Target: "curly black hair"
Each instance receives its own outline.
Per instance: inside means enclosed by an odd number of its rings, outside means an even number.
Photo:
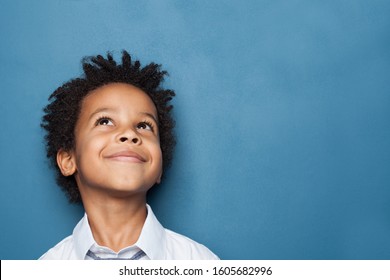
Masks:
[[[46,131],[45,139],[47,156],[54,167],[56,167],[57,183],[67,195],[70,203],[81,203],[81,196],[74,176],[63,176],[57,165],[56,157],[59,150],[71,151],[75,145],[75,135],[74,131],[80,112],[83,99],[92,91],[107,84],[116,83],[126,83],[137,87],[147,93],[154,103],[157,108],[160,143],[163,159],[163,169],[166,169],[171,163],[174,148],[176,143],[174,134],[174,130],[175,123],[172,117],[171,110],[173,106],[168,104],[175,95],[174,90],[162,89],[161,85],[167,72],[160,69],[161,66],[152,62],[143,68],[138,60],[133,61],[128,52],[122,51],[122,64],[117,64],[111,53],[107,53],[107,59],[100,55],[82,58],[82,64],[84,72],[82,76],[71,80],[65,83],[54,91],[48,99],[50,103],[44,108],[44,114],[41,125]]]

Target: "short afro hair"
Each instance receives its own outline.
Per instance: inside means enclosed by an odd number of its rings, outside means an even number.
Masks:
[[[74,176],[63,176],[57,165],[57,152],[61,149],[67,151],[71,151],[75,145],[75,135],[74,131],[80,112],[83,99],[92,91],[107,84],[116,83],[124,83],[137,87],[142,90],[150,97],[157,109],[160,143],[163,159],[163,168],[166,169],[171,163],[174,148],[176,143],[173,129],[175,125],[171,112],[173,106],[169,104],[171,100],[175,95],[174,91],[161,88],[161,85],[167,72],[161,70],[159,65],[152,62],[143,68],[138,60],[133,61],[128,52],[122,51],[122,64],[117,64],[111,53],[107,53],[107,59],[100,55],[82,58],[82,63],[84,74],[78,78],[72,79],[55,90],[48,99],[50,103],[45,107],[41,125],[46,131],[45,139],[47,156],[54,167],[56,167],[57,175],[56,179],[58,184],[67,195],[70,203],[81,203],[81,196]]]

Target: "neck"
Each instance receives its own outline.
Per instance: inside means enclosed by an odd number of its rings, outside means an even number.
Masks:
[[[102,198],[93,198],[89,197],[88,201],[83,200],[84,207],[87,214],[89,223],[94,238],[98,245],[107,247],[117,252],[126,247],[133,245],[138,239],[142,230],[147,215],[146,202],[146,194],[139,194],[141,195],[124,198],[115,198],[106,196]]]

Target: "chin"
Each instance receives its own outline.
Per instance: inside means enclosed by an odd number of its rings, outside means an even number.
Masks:
[[[149,184],[138,184],[126,182],[127,183],[117,184],[116,186],[112,186],[111,190],[120,193],[136,193],[145,192],[145,193],[153,186],[149,186]]]

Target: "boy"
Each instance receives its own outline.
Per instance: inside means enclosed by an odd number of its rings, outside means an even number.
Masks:
[[[42,126],[47,132],[45,138],[48,157],[57,169],[57,182],[67,194],[71,203],[82,202],[85,210],[85,215],[75,228],[72,235],[63,240],[39,259],[140,259],[144,260],[165,259],[219,259],[204,246],[183,236],[163,228],[157,220],[146,200],[147,191],[155,184],[160,183],[163,171],[170,163],[175,142],[173,132],[174,122],[171,116],[172,106],[168,104],[175,94],[172,90],[165,90],[160,87],[166,72],[160,70],[160,66],[152,63],[142,68],[139,61],[133,62],[127,52],[123,51],[121,64],[117,65],[112,55],[91,57],[83,60],[84,76],[71,80],[60,87],[49,97],[51,103],[45,107]]]

